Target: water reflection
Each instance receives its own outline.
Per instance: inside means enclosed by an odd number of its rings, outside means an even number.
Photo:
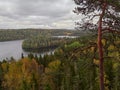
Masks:
[[[2,61],[4,59],[10,59],[11,57],[15,57],[13,58],[17,60],[21,58],[21,54],[23,53],[25,57],[26,56],[30,53],[32,52],[27,52],[23,50],[22,51],[22,46],[21,48],[23,40],[18,40],[16,41],[10,41],[4,42],[0,42],[0,61]],[[43,55],[42,56],[46,54],[49,54],[54,53],[54,50],[50,50],[52,51],[49,51],[41,53],[33,53],[35,56],[35,54],[39,55]]]

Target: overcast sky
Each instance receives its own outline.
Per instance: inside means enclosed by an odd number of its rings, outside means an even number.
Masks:
[[[64,28],[71,29],[75,27],[75,26],[74,22],[79,19],[77,15],[72,12],[72,11],[75,7],[74,1],[72,0],[0,0],[0,28]]]

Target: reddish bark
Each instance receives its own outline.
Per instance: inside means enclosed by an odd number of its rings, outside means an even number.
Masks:
[[[104,15],[106,7],[106,2],[103,6],[103,9],[99,19],[98,32],[98,45],[99,55],[100,65],[99,63],[100,75],[100,90],[104,90],[104,74],[103,63],[104,61],[103,56],[103,52],[102,48],[103,50],[102,43],[102,19]]]

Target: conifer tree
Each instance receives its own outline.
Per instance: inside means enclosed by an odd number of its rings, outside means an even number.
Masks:
[[[98,34],[98,42],[99,58],[100,62],[99,66],[100,74],[100,90],[104,90],[104,75],[103,71],[104,73],[103,62],[104,62],[103,53],[102,39],[102,34],[105,32],[109,32],[120,33],[119,31],[120,29],[120,0],[74,0],[75,4],[77,4],[77,6],[74,11],[75,13],[84,15],[85,16],[83,20],[82,18],[82,22],[77,22],[76,24],[78,29],[82,29],[80,28],[87,30],[97,30]],[[94,21],[98,20],[97,21],[97,22]]]

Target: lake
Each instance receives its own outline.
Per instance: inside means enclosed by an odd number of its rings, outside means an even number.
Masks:
[[[21,45],[22,45],[22,41],[24,40],[18,40],[14,41],[10,41],[0,42],[0,61],[7,58],[10,59],[12,57],[16,58],[14,59],[19,59],[21,57],[21,53],[22,53],[26,54],[27,53],[23,51]]]
[[[23,50],[22,49],[22,44],[23,40],[17,40],[15,41],[10,41],[0,42],[0,61],[2,61],[4,59],[11,59],[9,58],[13,57],[18,60],[19,59],[21,58],[21,54],[23,53],[25,57],[26,56],[31,52],[26,52]],[[40,55],[49,54],[54,51],[47,51],[49,52],[39,53],[32,53],[34,54],[38,54],[36,55],[40,54],[38,55],[42,54]]]
[[[80,36],[53,36],[51,37],[63,38],[76,38]]]
[[[22,49],[22,44],[23,40],[17,40],[15,41],[10,41],[0,42],[0,61],[2,61],[4,59],[11,59],[9,58],[13,57],[15,57],[13,58],[17,60],[21,58],[21,54],[23,53],[25,57],[26,56],[31,52],[27,52]],[[41,54],[42,56],[46,54],[54,53],[54,50],[50,50],[52,51],[49,51],[41,53],[33,53],[34,54],[40,55]],[[78,36],[54,36],[52,37],[65,38],[63,37],[70,38],[75,38]]]

